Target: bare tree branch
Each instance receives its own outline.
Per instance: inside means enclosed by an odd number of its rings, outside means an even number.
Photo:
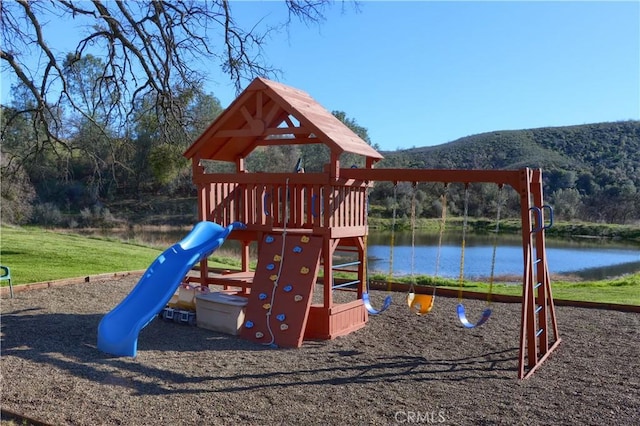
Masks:
[[[262,50],[270,33],[276,29],[259,22],[244,28],[236,23],[229,0],[149,0],[145,1],[99,0],[60,0],[40,1],[17,0],[0,2],[0,31],[3,43],[0,52],[2,70],[11,74],[22,88],[26,88],[31,97],[29,105],[15,105],[15,111],[34,117],[34,132],[45,132],[44,139],[64,147],[69,118],[77,115],[99,127],[104,124],[95,121],[93,109],[99,106],[105,113],[112,128],[126,130],[143,100],[155,99],[156,113],[163,127],[161,138],[170,141],[181,129],[186,121],[185,105],[178,94],[199,88],[212,64],[217,64],[224,75],[232,81],[238,91],[255,76],[273,77],[279,73],[277,69],[265,63]],[[322,22],[324,10],[333,2],[329,0],[288,0],[282,4],[286,23],[295,17],[307,23]],[[103,67],[85,94],[96,99],[83,98],[77,90],[69,87],[73,77],[73,63],[90,55],[99,58]],[[57,19],[68,20],[81,28],[71,52],[63,46],[55,46],[47,36],[47,22]]]

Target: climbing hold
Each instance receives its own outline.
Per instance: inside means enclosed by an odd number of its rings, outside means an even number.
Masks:
[[[266,269],[270,271],[274,269],[275,267],[276,266],[272,263],[270,264],[268,264],[266,268]]]
[[[281,256],[277,254],[275,255],[274,256],[273,261],[276,262],[282,261],[281,260]]]
[[[281,324],[280,326],[280,330],[283,331],[287,330],[289,328],[287,324]]]
[[[265,238],[265,242],[268,243],[272,243],[274,241],[274,237],[272,236],[268,236]]]
[[[262,300],[266,300],[268,296],[266,293],[260,293],[259,295],[259,299]]]
[[[252,321],[248,320],[247,322],[246,320],[245,327],[249,329],[253,327],[254,325],[254,323]]]
[[[296,253],[300,253],[302,252],[302,248],[300,246],[296,246],[293,248],[293,252]]]
[[[260,332],[256,332],[255,335],[255,337],[259,339],[263,337],[264,335],[264,333]]]
[[[281,322],[285,320],[285,318],[286,318],[284,314],[278,314],[276,317],[277,320]]]
[[[294,297],[294,301],[297,302],[299,302],[303,300],[303,296],[301,295],[295,295]]]
[[[267,310],[271,308],[271,304],[267,303],[265,303],[264,305],[263,303],[263,307],[266,311]]]
[[[286,285],[283,289],[285,292],[289,292],[293,289],[292,285],[288,284],[290,285]]]
[[[268,278],[272,281],[276,281],[276,280],[278,277],[278,275],[274,274],[272,275]]]
[[[303,243],[308,243],[309,241],[309,237],[307,236],[302,236],[300,241]]]
[[[309,273],[309,268],[305,267],[302,267],[300,271],[301,274],[305,275]]]

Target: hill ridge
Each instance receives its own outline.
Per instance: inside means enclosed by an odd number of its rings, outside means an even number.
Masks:
[[[566,216],[587,220],[621,222],[640,219],[640,120],[621,121],[516,130],[500,130],[467,136],[439,145],[383,152],[384,158],[377,167],[387,167],[465,169],[517,169],[525,167],[542,168],[545,176],[545,192],[552,202],[560,205],[575,204],[576,212]]]

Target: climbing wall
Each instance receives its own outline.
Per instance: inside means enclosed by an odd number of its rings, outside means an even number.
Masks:
[[[242,338],[263,344],[273,344],[279,347],[301,347],[312,297],[313,288],[317,278],[319,260],[322,247],[322,238],[305,235],[266,235],[261,243],[258,262],[246,309],[244,326],[240,334]]]

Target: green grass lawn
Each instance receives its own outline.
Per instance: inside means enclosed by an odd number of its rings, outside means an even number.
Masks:
[[[0,226],[0,263],[11,268],[12,283],[16,285],[60,279],[81,277],[98,274],[139,270],[145,270],[156,258],[161,253],[162,249],[112,240],[52,232],[41,228],[29,227],[24,228]],[[240,264],[232,260],[224,263],[213,263],[212,267],[228,267]],[[8,285],[5,280],[2,285]]]
[[[160,253],[163,249],[100,238],[95,238],[48,231],[42,228],[28,227],[23,228],[0,226],[0,264],[11,267],[12,281],[15,285],[60,279],[82,277],[90,275],[146,269]],[[640,272],[613,279],[600,281],[572,282],[552,281],[552,287],[555,298],[606,303],[614,303],[640,305]],[[238,269],[240,264],[239,259],[214,256],[210,258],[210,266],[214,268]],[[458,288],[457,280],[435,279],[425,276],[417,276],[415,280],[417,284],[434,285],[451,288]],[[502,294],[521,295],[522,288],[517,285],[494,284],[493,293]],[[463,288],[473,291],[487,292],[489,287],[487,283],[466,281]],[[373,276],[374,279],[385,280],[385,276]],[[399,278],[394,281],[406,282],[408,278]]]
[[[552,281],[553,298],[557,299],[623,304],[636,305],[640,305],[640,272],[610,280],[574,282]],[[522,293],[522,285],[514,285],[494,284],[493,289],[493,293],[498,294],[515,295],[520,296]],[[488,284],[484,283],[473,283],[465,286],[465,289],[473,291],[488,292]]]
[[[560,281],[552,281],[553,298],[558,299],[593,302],[600,303],[609,303],[624,304],[640,306],[640,272],[608,280],[572,282]],[[416,276],[414,282],[420,285],[434,285],[440,287],[459,290],[458,280],[452,279],[435,278],[427,276]],[[520,296],[522,292],[522,285],[494,283],[492,293],[499,294]],[[465,281],[463,285],[464,290],[486,293],[489,291],[489,283]],[[376,275],[371,278],[383,281],[387,279],[385,275]],[[393,280],[400,282],[410,282],[410,278],[405,277]]]

